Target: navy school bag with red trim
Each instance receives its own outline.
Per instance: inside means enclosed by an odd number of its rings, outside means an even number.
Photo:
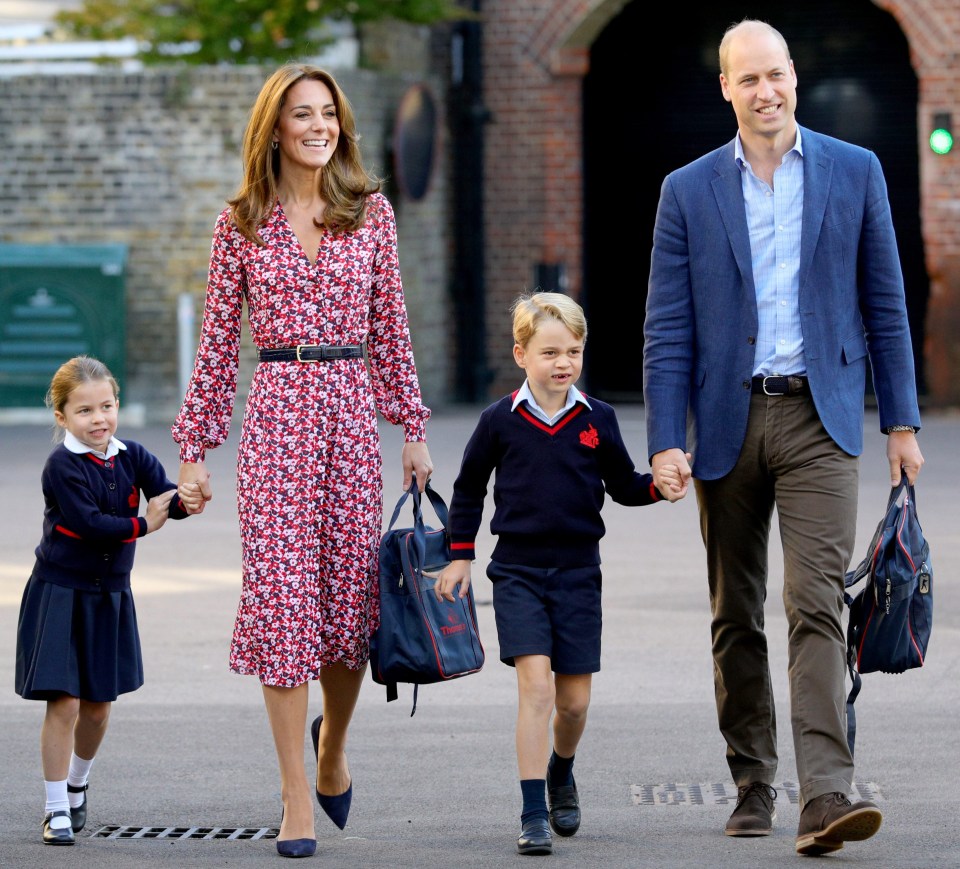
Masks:
[[[456,595],[453,602],[437,600],[434,591],[434,580],[423,575],[424,571],[437,572],[450,563],[448,534],[446,530],[448,511],[443,499],[427,483],[425,491],[443,528],[434,529],[424,524],[420,493],[414,476],[409,490],[399,499],[381,543],[379,565],[380,625],[370,639],[371,674],[375,683],[386,685],[388,702],[397,699],[397,683],[412,683],[414,687],[412,716],[415,712],[419,685],[445,681],[480,671],[484,662],[484,652],[479,636],[472,589],[462,598]],[[412,497],[414,524],[411,528],[394,529],[401,509],[408,497]]]
[[[877,528],[864,559],[857,568],[846,575],[845,588],[850,588],[866,578],[866,586],[854,597],[845,591],[844,598],[850,609],[847,633],[848,667],[854,684],[847,699],[848,743],[852,753],[856,734],[856,721],[853,704],[861,688],[861,673],[878,672],[898,674],[924,665],[932,628],[933,602],[933,573],[928,542],[924,538],[917,514],[914,488],[903,475],[899,484],[891,490],[885,515]]]

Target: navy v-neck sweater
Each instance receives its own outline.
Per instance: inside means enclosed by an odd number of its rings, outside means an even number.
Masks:
[[[536,566],[581,566],[599,564],[599,542],[606,530],[600,514],[606,492],[616,502],[630,506],[646,505],[662,500],[650,474],[638,474],[626,448],[612,406],[590,397],[591,409],[579,402],[551,426],[532,415],[524,401],[512,412],[513,393],[484,410],[465,450],[459,475],[455,483],[448,517],[453,559],[475,559],[475,538],[479,529],[490,475],[495,472],[494,495],[495,512],[491,522],[491,532],[499,537],[492,558],[500,562]]]

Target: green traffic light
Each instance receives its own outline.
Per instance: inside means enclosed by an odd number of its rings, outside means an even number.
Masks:
[[[954,143],[952,134],[946,129],[940,128],[934,130],[931,134],[929,140],[930,147],[936,154],[945,155],[951,151]]]

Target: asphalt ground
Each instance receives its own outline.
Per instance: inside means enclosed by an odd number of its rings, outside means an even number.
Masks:
[[[595,677],[590,719],[575,766],[584,824],[573,839],[556,839],[552,858],[520,857],[515,852],[520,802],[514,749],[515,677],[499,660],[484,561],[493,547],[485,529],[473,575],[487,664],[478,675],[422,689],[416,717],[410,718],[410,689],[388,706],[382,687],[366,680],[352,728],[349,752],[355,795],[349,823],[342,833],[317,809],[318,850],[313,863],[335,867],[497,867],[545,860],[557,865],[627,867],[774,867],[798,864],[793,845],[798,817],[786,682],[786,628],[780,596],[781,557],[774,539],[766,617],[780,726],[779,820],[771,837],[738,840],[722,835],[732,792],[714,712],[705,568],[694,499],[637,510],[609,503],[605,508],[603,670]],[[41,845],[43,790],[38,744],[44,704],[24,701],[13,690],[15,632],[19,603],[41,528],[40,470],[52,444],[47,426],[0,427],[0,642],[0,709],[3,782],[0,803],[0,867],[238,867],[278,865],[274,841],[261,837],[278,826],[281,807],[275,757],[257,680],[228,672],[227,653],[240,584],[240,556],[234,499],[235,425],[227,445],[209,454],[216,496],[203,516],[168,525],[139,543],[133,579],[146,667],[146,686],[119,699],[91,779],[88,825],[71,849]],[[960,593],[956,579],[960,565],[960,415],[927,413],[920,441],[927,463],[917,489],[920,519],[932,549],[935,600],[934,629],[926,666],[902,675],[868,674],[858,703],[857,788],[876,796],[885,814],[879,835],[822,859],[835,866],[959,867],[960,682]],[[887,468],[875,414],[867,413],[856,556],[858,562],[886,505]],[[447,498],[479,407],[436,412],[428,430],[437,490]],[[122,411],[119,436],[142,441],[176,474],[176,449],[165,427],[124,428]],[[400,494],[400,432],[383,427],[387,512]],[[642,406],[620,407],[621,426],[639,467],[646,464]],[[311,716],[319,712],[319,692],[311,693]],[[305,738],[304,763],[312,766],[312,748]],[[238,831],[262,838],[224,839]]]

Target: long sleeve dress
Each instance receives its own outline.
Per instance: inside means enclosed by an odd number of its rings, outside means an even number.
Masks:
[[[320,668],[341,661],[354,670],[362,667],[369,657],[369,636],[379,623],[376,572],[382,521],[382,467],[376,412],[405,429],[406,441],[422,441],[429,410],[421,402],[398,264],[395,218],[389,202],[379,193],[369,197],[366,222],[358,231],[323,234],[315,264],[309,261],[278,202],[258,231],[263,247],[246,240],[224,210],[216,224],[199,350],[185,400],[172,429],[183,462],[203,461],[205,450],[220,445],[227,437],[236,392],[242,308],[246,298],[251,335],[257,348],[288,348],[299,344],[366,345],[368,360],[344,359],[320,362],[264,362],[257,365],[246,404],[238,453],[237,492],[242,551],[243,585],[230,651],[231,670],[256,675],[267,685],[294,687],[319,676]]]

